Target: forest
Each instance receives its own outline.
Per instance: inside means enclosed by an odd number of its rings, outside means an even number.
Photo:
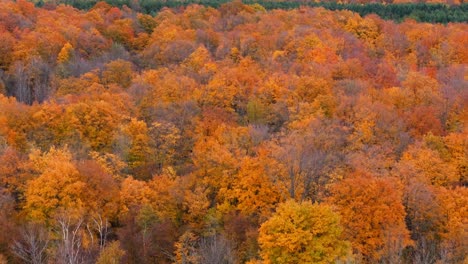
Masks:
[[[243,3],[252,5],[259,4],[267,10],[276,9],[294,9],[302,7],[322,7],[329,10],[347,10],[355,12],[363,16],[370,14],[376,14],[385,19],[390,19],[400,22],[407,18],[413,19],[419,22],[441,23],[456,22],[468,22],[468,3],[456,1],[436,2],[404,2],[399,3],[379,2],[367,2],[369,3],[340,1],[339,3],[334,1],[283,1],[261,0],[244,0]],[[191,0],[177,1],[155,0],[105,0],[105,2],[113,6],[118,7],[126,6],[138,12],[155,15],[162,9],[166,7],[171,8],[176,8],[185,7],[191,4],[198,4],[215,8],[219,8],[220,5],[230,2],[232,0]],[[58,0],[50,1],[39,0],[35,4],[40,7],[57,5],[58,3],[70,5],[80,9],[89,10],[99,1],[95,0]]]
[[[234,263],[263,264],[301,263],[466,264],[468,253],[468,23],[425,23],[409,18],[398,21],[384,19],[374,14],[364,16],[348,10],[329,10],[323,7],[267,8],[257,3],[227,2],[216,7],[196,4],[162,9],[152,14],[131,6],[115,6],[102,1],[85,10],[62,4],[35,5],[25,0],[0,0],[0,264],[12,263],[105,264],[128,263],[230,264]]]

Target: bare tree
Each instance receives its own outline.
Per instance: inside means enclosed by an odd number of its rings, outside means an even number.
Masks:
[[[15,63],[10,71],[10,77],[13,83],[14,89],[11,93],[17,98],[17,100],[26,104],[31,104],[35,101],[41,103],[47,99],[51,91],[50,81],[51,79],[52,67],[39,57],[33,57],[27,64],[19,61]]]
[[[33,96],[31,88],[28,83],[29,75],[28,77],[27,67],[21,62],[15,62],[15,63],[12,68],[12,76],[14,84],[15,89],[13,92],[14,95],[18,101],[28,104],[31,104],[33,101]]]
[[[201,263],[210,264],[227,264],[236,263],[233,250],[229,242],[223,236],[219,235],[214,235],[216,236],[206,237],[201,239],[199,243],[199,252]]]
[[[383,250],[383,255],[379,263],[386,264],[399,264],[403,263],[404,252],[405,244],[405,238],[401,233],[392,231],[391,229],[384,229],[383,233],[385,237],[385,242]]]
[[[110,232],[108,220],[104,217],[103,219],[102,215],[98,214],[98,215],[91,218],[91,223],[86,223],[86,228],[90,237],[91,243],[93,245],[94,245],[94,241],[95,233],[97,233],[99,240],[99,250],[102,250],[106,246],[107,238]]]
[[[278,152],[278,159],[286,165],[289,178],[289,191],[290,197],[296,198],[300,190],[300,200],[311,199],[313,202],[318,200],[329,180],[329,172],[343,159],[342,148],[345,142],[344,133],[338,125],[331,122],[317,120],[311,123],[310,126],[301,131],[296,131],[281,139],[279,144],[281,148]]]
[[[29,71],[30,85],[32,90],[33,96],[33,100],[41,103],[45,101],[49,96],[51,92],[50,79],[51,81],[52,68],[43,60],[39,57],[34,57],[30,62],[27,67]]]
[[[319,182],[321,176],[321,172],[325,165],[326,154],[322,151],[312,146],[305,136],[297,134],[293,134],[283,142],[283,147],[284,151],[280,157],[287,165],[288,173],[290,182],[289,185],[289,192],[291,197],[295,197],[299,187],[303,188],[301,196],[302,200],[311,195],[315,184]]]
[[[34,264],[38,264],[47,263],[47,259],[46,250],[48,246],[49,242],[47,231],[41,226],[32,224],[30,224],[21,230],[21,239],[13,242],[12,248],[12,252],[26,263]]]
[[[431,264],[436,262],[437,258],[437,244],[433,241],[428,241],[427,239],[423,238],[418,241],[418,243],[415,254],[414,255],[414,259],[413,263],[416,264]]]
[[[84,263],[83,254],[81,232],[81,228],[83,224],[83,219],[81,218],[75,221],[72,220],[70,216],[61,216],[57,218],[58,230],[60,238],[58,247],[57,258],[57,262],[61,264],[75,264]]]

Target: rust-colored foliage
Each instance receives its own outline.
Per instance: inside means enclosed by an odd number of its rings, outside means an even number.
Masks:
[[[405,225],[405,214],[404,207],[402,202],[403,198],[400,185],[394,179],[384,178],[380,179],[369,175],[357,173],[335,185],[332,191],[333,194],[329,202],[336,206],[342,217],[342,223],[345,228],[344,235],[351,242],[354,252],[362,255],[366,261],[373,262],[380,260],[402,251],[404,247],[410,244],[409,233]]]

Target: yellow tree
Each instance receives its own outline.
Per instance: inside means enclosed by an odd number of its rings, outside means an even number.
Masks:
[[[107,84],[113,83],[121,86],[127,89],[130,85],[134,74],[133,71],[133,67],[132,63],[121,59],[119,59],[106,64],[105,69],[102,73],[103,82]]]
[[[188,58],[184,60],[183,64],[184,68],[189,76],[191,76],[195,79],[202,83],[206,83],[210,79],[217,69],[217,65],[211,60],[209,51],[203,46],[201,46],[192,53]]]
[[[403,91],[406,97],[411,100],[411,106],[424,105],[430,105],[440,103],[441,99],[441,95],[439,89],[439,85],[437,80],[418,72],[409,72],[404,81],[402,82],[403,86]]]
[[[353,14],[349,16],[344,27],[345,30],[354,34],[368,45],[369,48],[375,48],[376,43],[378,39],[379,39],[381,35],[379,27],[375,20],[371,18],[367,17],[363,19],[357,14],[350,13]]]
[[[409,147],[403,154],[400,161],[397,166],[397,171],[401,178],[407,183],[413,178],[425,183],[440,186],[446,186],[458,182],[461,176],[457,173],[457,169],[454,164],[446,162],[441,158],[439,153],[422,144],[416,144]]]
[[[185,186],[181,178],[176,175],[174,171],[170,169],[166,169],[163,174],[154,176],[152,180],[148,182],[148,186],[151,190],[149,197],[149,201],[159,219],[167,219],[176,224],[180,222],[181,209],[184,197],[183,191]]]
[[[80,178],[86,185],[86,192],[82,194],[86,196],[87,213],[88,213],[90,217],[101,218],[106,221],[116,220],[119,212],[119,190],[117,182],[112,174],[111,174],[100,164],[96,161],[92,160],[82,160],[75,162],[75,167],[79,170]]]
[[[186,231],[179,239],[175,244],[175,264],[200,264],[200,256],[197,251],[196,246],[198,239],[196,235],[189,231]]]
[[[101,251],[97,260],[96,264],[117,264],[121,262],[121,260],[125,253],[125,251],[120,248],[120,244],[118,241],[114,241],[107,246]]]
[[[120,194],[121,208],[121,212],[124,214],[130,211],[131,209],[140,207],[149,204],[149,199],[151,192],[150,188],[149,188],[147,183],[143,181],[133,179],[132,177],[128,177],[122,182],[121,187]]]
[[[27,136],[27,131],[30,131],[31,127],[31,122],[30,118],[31,114],[31,108],[25,105],[18,102],[12,97],[6,97],[0,94],[0,134],[9,146],[13,147],[16,149],[25,151],[28,147]]]
[[[209,228],[207,220],[209,215],[210,201],[207,196],[208,192],[204,187],[200,186],[195,186],[190,189],[185,191],[185,194],[183,204],[184,209],[186,212],[183,217],[184,221],[196,232],[211,231],[205,229]]]
[[[210,61],[210,54],[208,50],[205,47],[201,46],[196,50],[183,62],[184,66],[191,70],[195,72],[200,72],[205,65],[206,63]]]
[[[64,63],[68,62],[71,58],[73,50],[73,47],[68,41],[62,48],[59,53],[57,58],[57,62],[60,63]]]
[[[458,187],[454,189],[447,189],[443,188],[438,189],[438,199],[442,208],[442,216],[447,220],[444,231],[441,235],[442,240],[441,249],[441,255],[443,263],[463,263],[467,262],[468,246],[468,189],[464,187]]]
[[[87,200],[86,193],[86,185],[81,178],[79,172],[72,162],[71,154],[65,149],[58,149],[52,148],[49,152],[42,154],[36,152],[32,154],[30,158],[33,162],[37,170],[42,172],[39,177],[29,182],[25,194],[25,200],[24,210],[33,221],[44,222],[48,222],[55,217],[57,212],[61,210],[66,210],[74,217],[81,217],[86,207]]]
[[[266,220],[273,212],[278,203],[284,201],[288,193],[286,188],[282,188],[281,184],[278,183],[279,177],[285,178],[286,174],[284,167],[280,165],[277,161],[264,155],[257,157],[247,157],[242,161],[231,190],[229,190],[227,195],[229,200],[233,201],[237,209],[246,216],[253,216],[261,221]]]
[[[34,151],[30,155],[31,164],[33,170],[38,171],[40,175],[36,178],[28,182],[25,194],[25,199],[24,210],[30,220],[37,222],[43,222],[49,224],[58,224],[58,221],[67,220],[62,217],[66,217],[70,221],[79,223],[85,221],[87,217],[103,220],[101,224],[107,225],[107,220],[116,219],[118,207],[118,191],[117,186],[112,176],[108,174],[94,161],[83,161],[77,162],[73,160],[70,152],[66,149],[59,149],[51,148],[49,152],[45,153]],[[94,238],[90,232],[88,244],[93,247]],[[91,228],[98,228],[89,218]],[[104,232],[100,228],[97,232]],[[101,236],[101,243],[105,243]]]
[[[109,150],[117,127],[122,117],[117,111],[115,104],[113,105],[109,102],[102,100],[91,101],[83,100],[66,108],[66,112],[71,123],[76,129],[84,143],[88,145],[93,150],[98,151]]]
[[[59,146],[67,144],[72,145],[75,138],[76,140],[76,132],[71,125],[69,120],[66,115],[63,115],[64,110],[64,106],[56,103],[54,101],[32,106],[31,110],[34,112],[31,115],[31,127],[28,132],[29,139],[34,142],[35,146],[43,150],[49,150],[51,146]]]
[[[241,127],[237,127],[221,123],[216,127],[211,127],[213,120],[200,125],[197,129],[201,133],[212,134],[209,136],[201,136],[195,143],[193,150],[193,161],[196,168],[195,175],[200,179],[200,183],[208,187],[210,193],[209,197],[215,198],[219,203],[223,203],[225,197],[218,192],[223,188],[226,188],[232,184],[234,179],[235,170],[241,157],[245,156],[249,141],[248,129]]]
[[[12,34],[8,31],[0,30],[0,37],[2,40],[2,44],[0,47],[0,69],[4,70],[8,69],[13,60],[12,56],[13,54],[13,49],[16,43],[16,41]]]
[[[148,128],[145,122],[132,118],[129,123],[123,126],[117,139],[115,144],[120,148],[122,158],[127,161],[130,174],[134,175],[137,179],[149,179],[152,175],[149,167],[152,155],[150,147],[150,138],[148,134]]]
[[[181,138],[181,132],[174,124],[167,122],[153,122],[149,128],[149,135],[151,138],[150,142],[155,164],[158,169],[161,170],[175,162],[175,158],[178,153],[177,147]]]
[[[450,162],[456,169],[458,176],[453,178],[458,179],[461,183],[466,185],[468,182],[468,159],[466,158],[468,155],[468,130],[463,131],[465,132],[459,133],[452,133],[444,137],[444,142],[448,153],[450,158]]]
[[[340,218],[338,214],[332,211],[331,207],[315,203],[315,205],[307,201],[300,203],[290,200],[279,205],[275,214],[260,227],[258,240],[261,248],[260,254],[265,263],[332,263],[339,259],[348,255],[348,243],[342,239],[342,228],[340,225]]]

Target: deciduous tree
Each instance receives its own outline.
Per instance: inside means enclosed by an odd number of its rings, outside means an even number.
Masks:
[[[261,225],[259,234],[260,254],[265,263],[331,263],[345,257],[348,253],[348,243],[342,239],[342,228],[340,224],[340,218],[338,214],[332,211],[331,207],[315,203],[315,205],[307,201],[300,203],[290,200],[279,205],[276,212],[271,218]]]
[[[344,233],[344,237],[351,242],[354,252],[358,254],[362,254],[365,260],[371,262],[375,262],[380,260],[389,254],[393,254],[404,249],[404,247],[411,244],[408,231],[405,224],[405,215],[406,215],[402,201],[403,195],[400,184],[393,179],[389,178],[376,178],[370,175],[363,173],[358,173],[343,180],[335,185],[332,190],[333,194],[329,201],[332,205],[336,206],[338,211],[342,217],[342,223],[345,228]]]

